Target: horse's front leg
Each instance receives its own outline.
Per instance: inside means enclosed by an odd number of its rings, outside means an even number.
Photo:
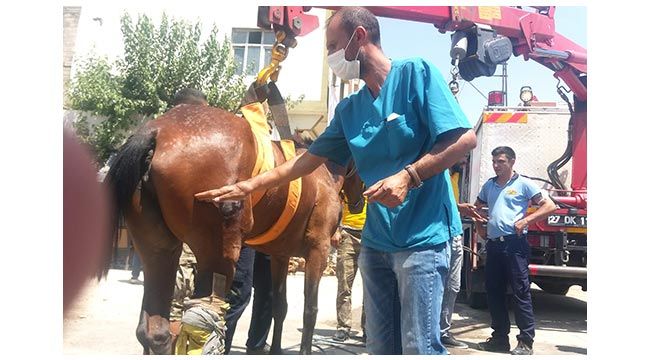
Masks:
[[[312,351],[312,341],[318,310],[318,294],[319,284],[321,277],[326,265],[327,255],[327,250],[324,248],[312,248],[309,252],[306,262],[305,269],[304,297],[303,330],[301,342],[300,354],[309,355]]]
[[[272,288],[272,308],[274,328],[273,329],[273,335],[270,353],[276,355],[282,354],[281,342],[284,319],[285,321],[288,305],[286,295],[286,288],[288,268],[289,258],[285,257],[271,256]]]

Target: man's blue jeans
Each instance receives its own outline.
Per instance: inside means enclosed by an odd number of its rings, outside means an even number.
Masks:
[[[392,253],[382,252],[363,246],[359,256],[359,265],[363,281],[366,318],[367,350],[371,354],[448,354],[440,340],[440,322],[441,306],[450,258],[449,240],[440,244],[424,249]]]

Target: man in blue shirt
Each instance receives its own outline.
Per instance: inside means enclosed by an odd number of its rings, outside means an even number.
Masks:
[[[445,281],[449,265],[449,240],[463,232],[447,169],[477,145],[475,135],[439,71],[431,63],[419,58],[391,61],[381,50],[378,20],[365,8],[354,7],[340,9],[327,21],[326,38],[329,65],[337,76],[346,80],[360,77],[366,84],[359,92],[341,101],[329,126],[304,154],[268,172],[237,184],[196,194],[198,200],[215,202],[242,199],[252,191],[274,187],[309,173],[328,160],[343,166],[353,157],[363,181],[370,186],[364,194],[368,197],[367,219],[363,231],[359,266],[363,280],[366,318],[367,348],[370,354],[445,354],[448,350],[441,344],[439,321]]]
[[[528,266],[530,250],[526,235],[528,225],[541,219],[554,211],[556,207],[553,201],[544,197],[536,184],[512,170],[517,156],[511,147],[501,146],[491,151],[493,168],[497,176],[488,180],[482,187],[475,204],[478,207],[488,206],[489,212],[486,235],[481,235],[487,239],[486,288],[493,329],[492,337],[485,342],[479,343],[479,347],[486,351],[505,352],[510,351],[509,339],[510,323],[506,299],[506,286],[510,284],[514,296],[516,324],[520,330],[517,347],[511,353],[515,355],[532,355],[535,324],[531,299]],[[534,212],[527,215],[529,201],[540,207]]]

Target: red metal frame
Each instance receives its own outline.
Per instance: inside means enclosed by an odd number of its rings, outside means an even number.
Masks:
[[[264,24],[270,24],[284,29],[289,37],[304,36],[316,29],[319,24],[318,17],[303,13],[310,8],[299,6],[269,6],[266,14],[257,14],[264,19],[258,19],[258,26],[269,28]]]
[[[550,60],[535,53],[536,49],[565,53],[569,58],[562,61],[563,65],[568,66],[579,73],[587,73],[586,50],[559,34],[555,33],[554,17],[555,7],[548,7],[548,14],[528,11],[514,7],[502,6],[371,6],[366,8],[378,16],[433,24],[440,32],[453,31],[465,29],[477,24],[487,25],[493,28],[498,34],[509,37],[513,43],[515,55],[523,55],[526,59],[530,58],[552,68],[555,60]],[[273,23],[291,27],[294,18],[300,18],[303,23],[312,23],[319,20],[314,16],[305,14],[311,7],[289,6],[287,7],[270,7],[269,19]],[[284,9],[279,12],[293,14],[285,22],[283,17],[273,18],[273,13],[277,9]],[[293,32],[294,36],[304,36],[316,27],[309,29],[301,28]],[[317,6],[324,9],[337,10],[341,6]],[[578,93],[578,98],[583,100],[587,98]],[[571,84],[566,83],[575,91]],[[545,7],[535,7],[539,9]]]
[[[378,16],[433,24],[441,33],[465,29],[477,24],[488,25],[499,34],[508,37],[512,41],[514,54],[523,56],[526,60],[531,59],[551,69],[555,77],[563,80],[571,90],[577,100],[587,101],[587,87],[580,81],[579,76],[587,73],[587,54],[584,48],[555,32],[554,16],[556,7],[532,7],[538,11],[532,12],[517,7],[499,6],[372,6],[366,8]],[[573,196],[558,197],[557,199],[582,209],[587,207],[587,115],[586,107],[574,113],[572,188],[577,191]],[[306,35],[318,26],[318,17],[304,13],[312,7],[292,6],[269,7],[268,21],[287,30],[290,37]],[[340,6],[318,6],[325,9],[338,10]]]

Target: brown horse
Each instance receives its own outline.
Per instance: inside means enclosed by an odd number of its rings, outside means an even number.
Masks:
[[[134,245],[142,260],[145,277],[141,314],[136,334],[146,354],[172,354],[172,343],[169,328],[170,305],[182,242],[187,243],[196,256],[199,272],[224,274],[226,278],[225,290],[230,288],[236,263],[243,241],[264,232],[275,223],[284,207],[288,192],[288,184],[268,190],[253,208],[250,197],[245,201],[222,203],[217,206],[195,201],[194,193],[231,184],[250,178],[256,157],[255,141],[249,124],[243,119],[224,110],[201,105],[180,105],[140,128],[120,149],[106,178],[114,191],[116,204],[134,238]],[[286,284],[289,256],[300,256],[306,259],[304,291],[305,301],[300,354],[310,354],[317,311],[318,284],[326,264],[331,238],[337,226],[340,210],[339,191],[344,183],[343,168],[333,164],[320,167],[302,179],[302,193],[296,213],[287,228],[272,242],[252,248],[272,256],[273,306],[274,327],[271,352],[281,354],[282,325],[287,311]],[[273,144],[276,166],[286,161],[278,145]],[[349,186],[347,199],[359,199],[361,191]]]

